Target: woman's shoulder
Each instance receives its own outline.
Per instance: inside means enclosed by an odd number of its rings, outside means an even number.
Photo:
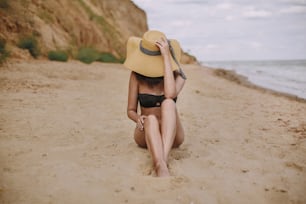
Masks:
[[[135,72],[133,71],[131,71],[130,75],[130,79],[133,80],[137,81],[137,77]]]
[[[139,84],[136,76],[134,72],[133,71],[130,73],[130,77],[129,81],[130,87],[134,87],[138,89]]]

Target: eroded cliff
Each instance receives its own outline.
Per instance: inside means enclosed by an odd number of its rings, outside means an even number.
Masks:
[[[26,36],[30,36],[36,40],[42,56],[46,56],[50,50],[66,50],[73,58],[81,47],[91,47],[101,52],[110,53],[120,59],[124,59],[126,50],[126,42],[129,36],[141,36],[148,29],[146,13],[130,0],[13,0],[0,0],[0,38],[4,39],[12,57],[23,58],[28,53],[17,48],[18,41]],[[185,55],[183,58],[185,62],[194,61]]]

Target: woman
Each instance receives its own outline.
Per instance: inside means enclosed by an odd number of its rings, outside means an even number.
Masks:
[[[128,41],[127,46],[127,57],[124,65],[132,71],[130,75],[127,112],[128,117],[136,123],[134,138],[137,144],[141,147],[147,147],[151,153],[157,177],[169,176],[169,170],[167,164],[169,153],[172,147],[179,147],[182,143],[184,139],[184,133],[176,107],[176,99],[184,85],[186,77],[179,66],[178,60],[180,59],[181,51],[179,44],[176,40],[167,40],[165,35],[158,31],[149,31],[144,34],[142,38],[131,37]],[[141,111],[139,115],[137,110],[139,100]]]

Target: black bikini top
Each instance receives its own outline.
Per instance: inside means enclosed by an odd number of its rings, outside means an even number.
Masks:
[[[156,107],[160,107],[162,103],[165,98],[165,96],[163,95],[157,95],[147,94],[143,94],[139,93],[138,95],[138,99],[140,104],[140,106],[147,108]],[[176,99],[175,97],[175,99],[172,99],[176,102],[177,97]]]

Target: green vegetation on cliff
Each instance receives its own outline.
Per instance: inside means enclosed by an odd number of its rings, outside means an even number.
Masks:
[[[59,50],[55,50],[57,51],[50,51],[48,54],[48,59],[52,61],[59,61],[66,62],[68,60],[68,56],[69,57],[67,52]]]
[[[9,55],[9,53],[6,49],[6,42],[5,40],[0,38],[0,64],[2,64],[6,59]]]
[[[89,47],[84,47],[80,49],[79,49],[78,53],[76,57],[79,60],[85,63],[89,64],[95,61],[104,62],[108,62],[115,63],[122,62],[119,60],[111,54],[110,53],[106,53],[100,52],[93,48]]]
[[[10,0],[0,0],[0,8],[4,8],[4,9],[9,7],[8,1]]]
[[[27,49],[34,58],[37,58],[39,56],[40,52],[38,45],[38,42],[34,36],[24,36],[26,37],[21,37],[19,40],[18,44],[17,44],[19,48],[26,49]]]

